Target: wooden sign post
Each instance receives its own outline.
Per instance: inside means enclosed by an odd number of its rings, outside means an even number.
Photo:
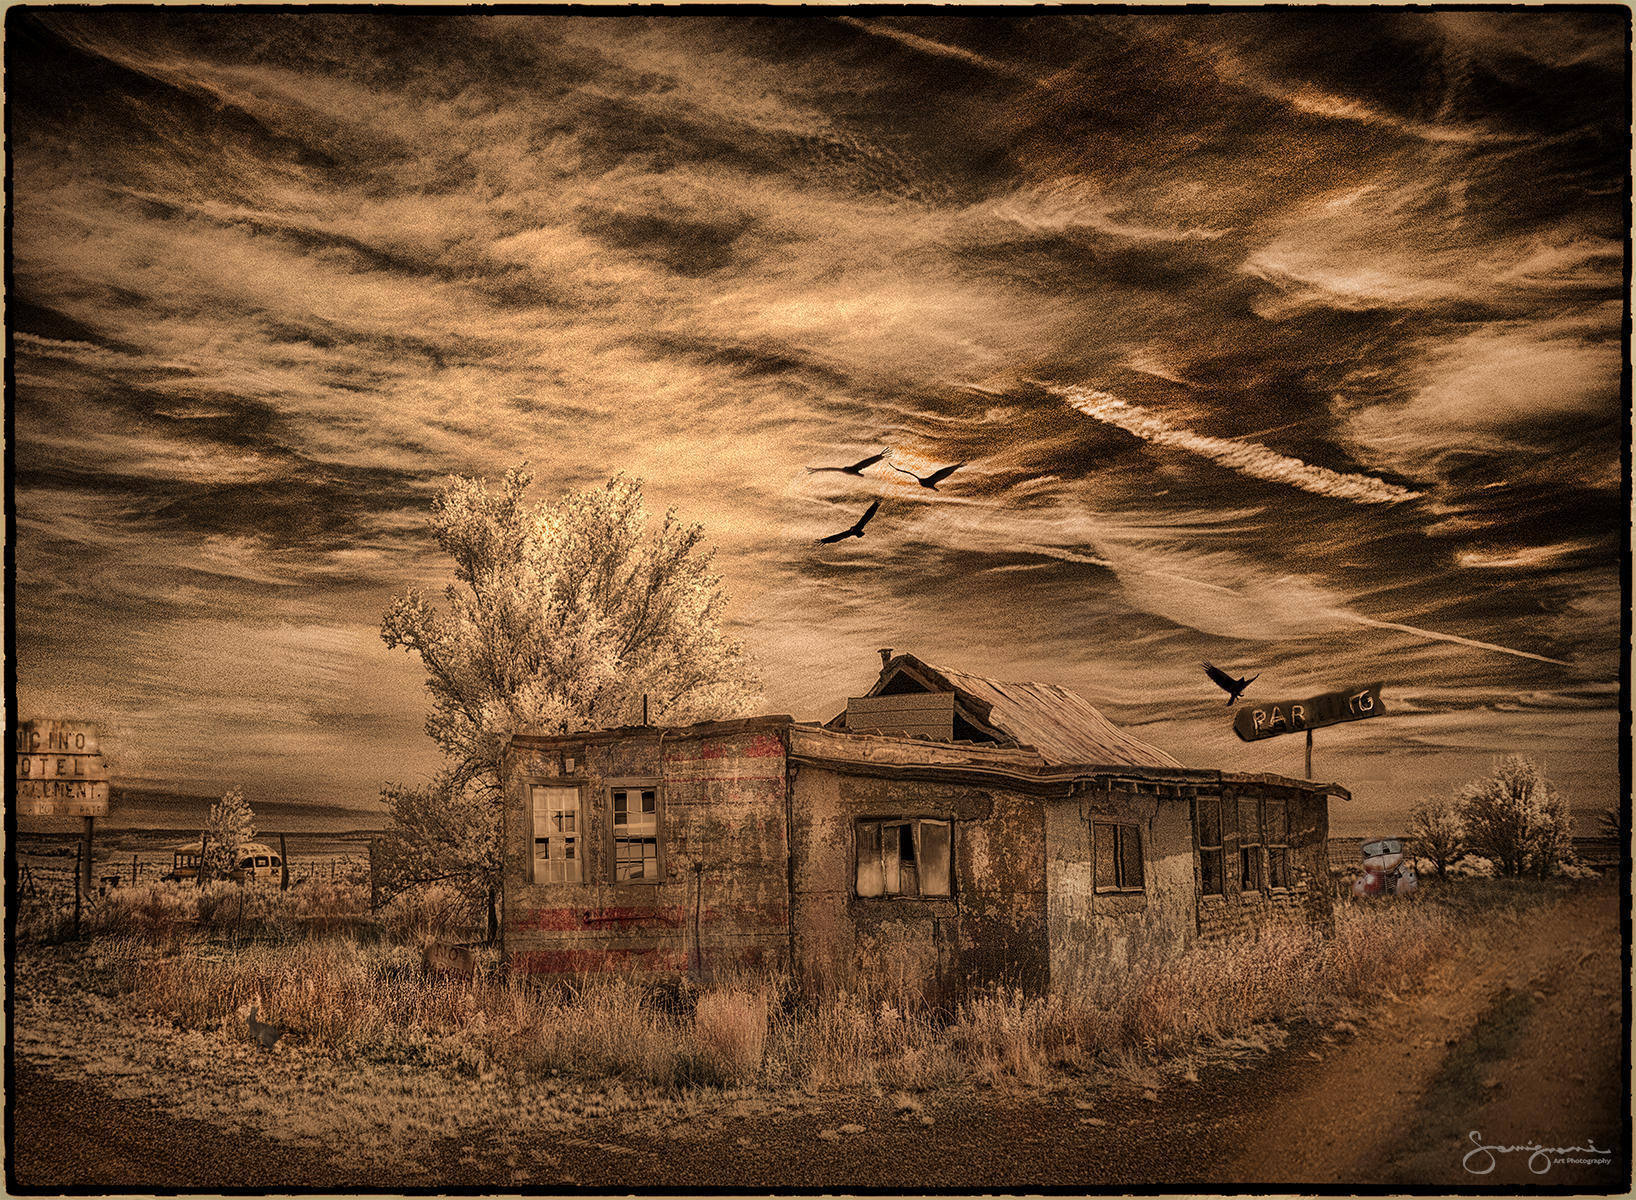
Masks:
[[[17,811],[20,816],[79,816],[84,818],[84,847],[77,874],[79,888],[90,893],[95,817],[108,814],[110,772],[100,752],[97,726],[87,722],[35,720],[21,724],[15,734],[14,763]]]
[[[1387,711],[1380,695],[1382,683],[1375,683],[1328,693],[1298,701],[1280,701],[1243,706],[1234,716],[1233,730],[1241,740],[1252,741],[1304,731],[1306,735],[1306,778],[1312,779],[1312,729],[1383,715]]]

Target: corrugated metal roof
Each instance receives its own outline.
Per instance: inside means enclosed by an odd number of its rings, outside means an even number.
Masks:
[[[1165,767],[1182,767],[1176,759],[1120,729],[1077,693],[1050,683],[997,681],[925,663],[911,655],[897,655],[884,668],[871,694],[876,694],[899,667],[907,668],[937,687],[938,682],[976,704],[986,722],[1022,744],[1035,748],[1051,764],[1084,764]]]

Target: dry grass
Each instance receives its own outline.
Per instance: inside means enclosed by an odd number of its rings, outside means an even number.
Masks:
[[[1028,996],[1013,990],[984,991],[943,1014],[908,1000],[888,977],[818,1002],[794,1000],[783,977],[749,973],[691,992],[657,994],[650,984],[619,976],[595,976],[561,987],[507,974],[490,951],[470,977],[428,975],[414,946],[338,935],[243,943],[175,935],[191,892],[198,921],[224,931],[254,919],[264,931],[301,916],[350,920],[360,900],[355,889],[324,883],[324,889],[238,898],[195,889],[136,888],[117,891],[97,910],[97,928],[124,935],[101,940],[98,956],[112,968],[115,987],[143,1009],[186,1025],[248,1039],[245,1014],[252,1002],[296,1044],[345,1056],[447,1065],[473,1074],[512,1068],[528,1075],[627,1080],[670,1088],[697,1084],[883,1088],[906,1094],[955,1082],[1037,1085],[1061,1068],[1107,1068],[1132,1078],[1151,1076],[1158,1063],[1184,1064],[1209,1047],[1246,1044],[1293,1017],[1321,1018],[1410,985],[1472,915],[1445,903],[1414,901],[1340,906],[1332,936],[1301,926],[1273,927],[1254,939],[1199,945],[1080,980],[1070,995]],[[440,929],[434,906],[401,916],[399,934],[417,940]]]

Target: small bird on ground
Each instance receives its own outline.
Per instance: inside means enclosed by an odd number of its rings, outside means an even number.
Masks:
[[[894,469],[915,479],[922,486],[933,490],[937,490],[937,484],[957,470],[966,465],[966,461],[938,469],[926,476],[922,477],[891,464]]]
[[[258,1019],[259,1011],[259,1005],[252,1005],[249,1016],[249,1027],[251,1035],[264,1049],[272,1050],[282,1033],[281,1029],[269,1023],[263,1022]]]
[[[880,500],[876,499],[869,506],[860,518],[850,528],[816,540],[821,544],[827,544],[836,542],[849,537],[857,537],[861,538],[864,534],[864,527],[874,515],[880,506]]]
[[[863,459],[853,464],[845,466],[837,466],[807,467],[808,472],[822,472],[829,471],[861,476],[863,470],[886,457],[889,451],[884,448],[881,452]]]
[[[1228,674],[1207,661],[1201,664],[1211,680],[1229,693],[1228,707],[1232,705],[1240,696],[1244,689],[1257,678],[1258,674],[1247,678],[1241,677],[1235,680]]]

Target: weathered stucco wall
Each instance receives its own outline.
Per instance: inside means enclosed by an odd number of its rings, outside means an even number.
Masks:
[[[797,766],[793,784],[795,961],[804,986],[820,991],[873,983],[945,1002],[989,983],[1043,990],[1048,976],[1045,931],[1043,816],[1039,800],[998,788],[846,773],[834,767],[805,763]],[[858,896],[856,887],[857,821],[900,818],[952,820],[950,897]]]
[[[1189,805],[1186,798],[1099,788],[1088,790],[1083,799],[1051,802],[1046,805],[1048,903],[1051,986],[1054,991],[1072,991],[1109,969],[1123,970],[1135,966],[1146,956],[1174,951],[1191,941],[1195,928],[1194,859]],[[1143,885],[1141,892],[1096,890],[1092,836],[1093,819],[1136,825],[1142,837]]]
[[[515,743],[507,769],[505,936],[507,956],[514,970],[537,973],[574,973],[621,969],[654,974],[711,973],[728,966],[783,965],[788,947],[785,750],[781,728],[770,724],[730,723],[726,732],[698,734],[648,731],[613,738],[553,739],[541,744]],[[660,877],[657,882],[612,882],[610,781],[660,779]],[[531,882],[533,835],[529,787],[534,784],[578,786],[581,798],[582,882]]]
[[[1333,897],[1328,872],[1327,845],[1327,797],[1292,788],[1241,786],[1221,789],[1225,813],[1240,799],[1281,799],[1288,806],[1290,877],[1288,888],[1268,887],[1268,859],[1265,844],[1259,849],[1261,888],[1247,891],[1241,886],[1240,851],[1243,838],[1235,820],[1224,817],[1223,844],[1227,867],[1223,895],[1198,895],[1198,929],[1203,938],[1214,939],[1252,933],[1258,928],[1282,922],[1305,921],[1327,931],[1334,927]],[[1195,855],[1196,886],[1203,888]]]

